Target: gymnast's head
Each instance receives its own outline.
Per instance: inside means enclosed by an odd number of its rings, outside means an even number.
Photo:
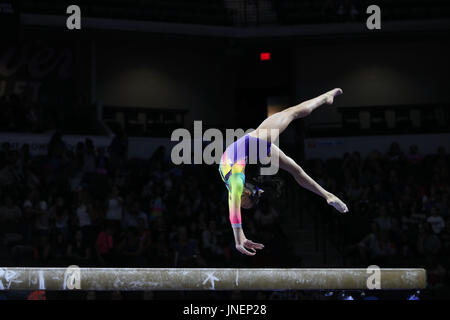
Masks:
[[[258,203],[261,196],[264,191],[256,186],[250,183],[245,183],[244,189],[241,198],[241,207],[245,209],[250,209],[256,206]]]

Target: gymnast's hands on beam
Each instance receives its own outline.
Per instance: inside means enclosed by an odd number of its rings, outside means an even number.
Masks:
[[[233,228],[235,238],[236,248],[237,250],[243,254],[247,255],[252,256],[256,254],[256,249],[260,250],[264,248],[264,244],[256,243],[246,238],[242,229],[243,228]]]

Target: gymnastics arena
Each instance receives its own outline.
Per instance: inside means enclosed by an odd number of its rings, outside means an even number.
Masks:
[[[399,302],[445,300],[450,298],[450,45],[450,5],[449,1],[281,0],[78,0],[72,1],[0,0],[0,300],[67,300],[138,300],[144,310],[163,308],[172,317],[278,317],[281,309],[305,308],[316,301],[334,306],[371,300]]]

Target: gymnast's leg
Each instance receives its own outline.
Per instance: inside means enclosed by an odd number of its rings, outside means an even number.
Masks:
[[[310,100],[301,103],[274,114],[263,121],[258,128],[250,133],[250,135],[263,139],[270,142],[274,142],[293,120],[306,117],[313,111],[320,106],[324,104],[332,104],[335,96],[342,94],[342,89],[334,89],[330,91]],[[275,129],[279,131],[270,131]]]
[[[307,174],[304,171],[293,159],[285,155],[283,151],[278,148],[275,144],[271,144],[271,158],[278,157],[279,165],[280,168],[288,172],[292,175],[299,185],[317,194],[326,200],[328,204],[332,206],[340,212],[349,212],[346,204],[333,194],[329,192],[324,189]]]

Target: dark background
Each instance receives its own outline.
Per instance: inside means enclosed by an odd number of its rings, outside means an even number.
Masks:
[[[4,266],[79,266],[150,267],[366,267],[375,263],[383,267],[426,267],[429,287],[422,296],[429,299],[449,296],[448,259],[450,241],[449,176],[449,66],[450,5],[444,1],[320,1],[206,0],[78,1],[82,17],[82,30],[67,30],[65,1],[0,1],[0,141],[2,148],[0,158],[0,264]],[[227,212],[226,192],[215,165],[173,165],[170,160],[172,130],[182,127],[192,131],[194,120],[201,120],[204,128],[255,128],[267,117],[268,107],[278,111],[337,87],[343,88],[344,95],[336,99],[334,105],[320,108],[306,119],[294,121],[282,136],[279,146],[325,188],[339,196],[350,207],[349,215],[339,215],[318,197],[298,187],[290,176],[280,172],[278,196],[266,196],[258,208],[242,212],[247,237],[266,246],[254,257],[244,257],[235,250]],[[322,292],[254,293],[233,292],[218,297],[276,299],[341,299],[339,293],[326,298]],[[367,5],[379,4],[382,14],[382,30],[366,29]],[[184,293],[144,293],[146,297],[182,297]],[[270,61],[260,61],[261,52],[271,52]],[[112,248],[104,247],[107,236],[114,238]],[[395,298],[404,300],[412,293],[399,293]],[[111,297],[128,298],[125,293],[115,292]],[[382,293],[379,298],[389,299],[393,293]]]

